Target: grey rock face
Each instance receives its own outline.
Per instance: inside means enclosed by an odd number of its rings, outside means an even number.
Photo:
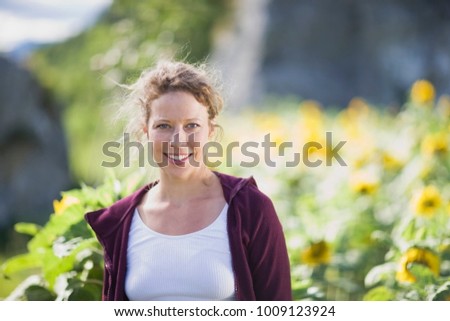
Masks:
[[[261,98],[265,95],[294,95],[307,99],[315,99],[326,105],[345,106],[352,97],[360,96],[376,104],[390,104],[397,105],[403,103],[412,83],[419,78],[426,78],[434,83],[438,94],[449,93],[450,89],[450,2],[446,0],[391,0],[387,1],[363,0],[244,0],[238,2],[237,11],[246,9],[245,2],[258,3],[262,16],[264,31],[252,34],[261,37],[262,48],[255,48],[257,68],[251,65],[246,73],[246,64],[236,66],[240,74],[253,74],[252,80],[234,78],[230,83],[239,84],[241,90],[236,92],[240,98],[232,100],[232,105],[245,105]],[[250,43],[249,36],[236,26],[245,26],[238,18],[250,19],[251,15],[236,14],[235,29],[242,31],[229,38],[229,45],[220,48],[233,48],[233,43]],[[224,78],[231,78],[238,73],[234,71],[232,63],[225,63]],[[240,50],[232,49],[228,54],[230,61],[239,61]]]
[[[0,227],[6,227],[15,222],[23,221],[41,223],[45,222],[52,211],[52,200],[60,197],[60,191],[68,188],[70,183],[65,140],[56,106],[49,99],[43,90],[27,71],[20,68],[4,58],[0,58]]]

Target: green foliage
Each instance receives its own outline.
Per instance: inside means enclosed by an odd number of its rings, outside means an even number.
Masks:
[[[436,292],[431,298],[434,301],[449,301],[450,299],[450,281],[445,283],[440,287],[438,288]]]
[[[87,186],[72,191],[62,192],[62,201],[55,201],[55,213],[51,214],[48,223],[42,227],[21,223],[16,225],[16,231],[34,236],[28,243],[28,252],[11,258],[1,266],[1,274],[6,277],[25,270],[30,270],[33,274],[28,278],[10,295],[10,299],[21,300],[100,300],[103,275],[103,257],[101,248],[92,231],[84,220],[84,213],[106,207],[133,191],[142,183],[142,179],[131,175],[126,181],[120,182],[110,173],[103,184],[95,189]]]
[[[366,301],[390,301],[395,299],[395,293],[391,290],[388,288],[383,286],[379,286],[371,290],[365,295],[363,299]]]
[[[352,100],[348,106],[339,112],[325,110],[315,101],[299,101],[293,108],[291,101],[275,111],[266,110],[249,112],[239,117],[224,118],[221,124],[227,134],[226,142],[243,141],[263,142],[262,138],[269,133],[278,146],[283,142],[291,142],[293,146],[281,158],[275,146],[271,151],[272,160],[277,160],[276,167],[264,166],[263,162],[245,173],[239,166],[241,158],[236,159],[230,172],[239,175],[254,175],[263,191],[271,196],[283,223],[292,267],[294,297],[298,299],[329,300],[422,300],[450,298],[444,285],[450,280],[450,96],[442,96],[436,103],[433,97],[426,98],[428,102],[408,101],[399,112],[391,113],[385,109],[376,109],[360,98]],[[332,132],[333,142],[346,142],[339,154],[347,165],[334,164],[326,166],[326,152],[320,150],[310,154],[312,160],[322,160],[321,166],[311,167],[302,162],[297,166],[285,167],[286,162],[294,159],[294,153],[302,153],[302,146],[312,141],[324,144],[325,132]],[[254,150],[262,160],[266,158],[267,152],[262,148]],[[281,99],[276,105],[284,105]]]

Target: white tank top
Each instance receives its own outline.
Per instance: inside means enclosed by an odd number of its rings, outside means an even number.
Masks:
[[[127,271],[125,285],[126,296],[131,300],[179,301],[186,300],[234,300],[235,286],[226,224],[228,204],[226,204],[217,219],[204,229],[189,234],[173,236],[162,234],[154,231],[144,224],[140,217],[137,208],[134,212],[130,230],[127,253]]]

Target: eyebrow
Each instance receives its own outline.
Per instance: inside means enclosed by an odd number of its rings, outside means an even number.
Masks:
[[[170,122],[171,121],[170,119],[160,118],[161,119],[156,119],[155,122],[160,121]],[[184,121],[200,121],[200,119],[198,118],[191,118],[183,120]]]

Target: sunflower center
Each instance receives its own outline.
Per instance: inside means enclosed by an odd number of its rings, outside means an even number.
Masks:
[[[423,206],[427,208],[433,208],[437,205],[436,204],[435,200],[432,199],[428,199],[423,202]]]

